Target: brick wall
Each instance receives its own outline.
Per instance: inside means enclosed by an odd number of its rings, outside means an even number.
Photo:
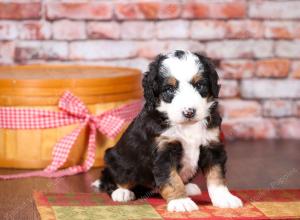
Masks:
[[[86,1],[78,0],[58,1],[54,0],[44,1],[25,0],[13,1],[0,1],[0,65],[38,63],[77,63],[100,64],[137,67],[144,70],[153,56],[161,52],[165,52],[174,49],[186,49],[205,52],[210,56],[220,60],[219,71],[222,87],[221,92],[224,121],[224,130],[228,138],[300,138],[300,1],[294,0],[227,0],[221,1],[211,0],[127,1],[99,1],[92,0]]]

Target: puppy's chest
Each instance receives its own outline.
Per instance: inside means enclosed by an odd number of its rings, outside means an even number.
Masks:
[[[181,142],[183,150],[183,154],[181,160],[181,170],[178,172],[184,182],[190,181],[188,180],[193,177],[197,171],[198,167],[198,162],[200,154],[200,147],[201,145],[205,146],[209,144],[209,142],[218,140],[219,129],[217,128],[208,130],[206,127],[199,123],[193,124],[195,125],[175,126],[170,128],[162,134],[173,139],[175,139]]]

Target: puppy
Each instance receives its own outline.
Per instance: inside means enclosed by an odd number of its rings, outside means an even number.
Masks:
[[[161,195],[167,202],[167,210],[180,212],[197,210],[198,206],[188,197],[202,193],[197,185],[190,182],[199,170],[203,172],[207,182],[208,193],[214,206],[222,208],[235,208],[243,206],[241,200],[230,193],[226,185],[225,174],[226,153],[220,135],[221,118],[218,111],[218,104],[217,100],[220,86],[218,84],[218,75],[211,62],[208,58],[200,54],[177,50],[165,55],[158,55],[154,61],[149,65],[149,69],[145,74],[142,82],[144,90],[145,105],[140,113],[130,125],[116,145],[105,152],[105,167],[102,172],[99,184],[100,190],[109,193],[114,201],[123,202],[135,199],[135,189],[142,186],[152,189],[157,189]]]

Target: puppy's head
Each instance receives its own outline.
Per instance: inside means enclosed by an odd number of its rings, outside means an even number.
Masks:
[[[145,108],[150,111],[155,110],[165,113],[171,123],[176,124],[180,124],[197,122],[203,120],[209,116],[209,110],[218,96],[220,86],[218,84],[218,75],[211,61],[205,56],[187,51],[180,51],[178,50],[165,55],[158,55],[154,61],[149,66],[149,71],[146,72],[143,79],[144,95],[146,102]]]

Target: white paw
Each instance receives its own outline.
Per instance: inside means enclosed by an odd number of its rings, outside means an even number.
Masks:
[[[111,195],[113,201],[121,202],[125,202],[130,201],[135,199],[135,196],[133,192],[127,189],[121,188],[119,188],[114,191],[113,192]]]
[[[92,187],[99,188],[101,183],[101,181],[99,180],[94,181],[91,185]]]
[[[198,210],[199,209],[197,205],[189,198],[182,198],[180,199],[176,199],[169,201],[168,205],[167,206],[167,210],[171,212],[183,212],[187,211],[189,212],[194,210]]]
[[[208,189],[211,200],[213,205],[220,208],[235,208],[242,207],[243,205],[242,201],[237,197],[233,195],[229,192],[228,188],[224,186],[209,186]]]
[[[201,190],[197,185],[192,183],[189,183],[185,185],[185,190],[187,195],[190,196],[199,195],[201,194]]]

